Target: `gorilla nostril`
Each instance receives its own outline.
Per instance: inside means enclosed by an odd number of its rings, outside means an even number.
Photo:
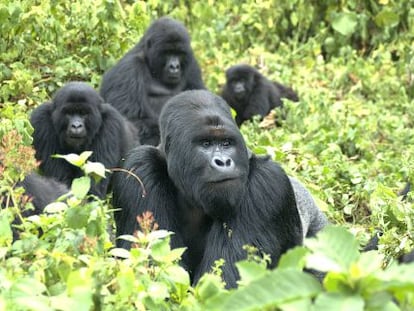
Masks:
[[[225,169],[230,168],[233,166],[233,162],[231,158],[225,157],[214,157],[213,160],[213,165],[217,167],[217,168],[221,168]]]
[[[216,165],[221,167],[226,165],[225,164],[221,159],[216,158],[215,160],[214,158],[214,161]]]
[[[71,127],[74,129],[81,129],[83,126],[84,125],[80,122],[75,122],[71,124]]]

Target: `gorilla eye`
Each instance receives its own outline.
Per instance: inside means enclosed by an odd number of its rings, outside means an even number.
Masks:
[[[201,141],[201,145],[205,148],[210,147],[212,143],[211,140],[205,139]]]
[[[224,141],[223,139],[222,145],[223,147],[227,147],[231,145],[231,143],[230,139],[225,139]]]

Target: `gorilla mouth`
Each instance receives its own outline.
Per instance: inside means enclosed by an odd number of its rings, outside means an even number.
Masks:
[[[243,98],[245,94],[245,91],[236,91],[234,94],[237,99]]]
[[[221,177],[210,180],[208,182],[212,184],[217,184],[229,182],[235,181],[239,180],[239,176],[229,176],[225,177]]]
[[[79,140],[83,140],[85,137],[82,135],[83,136],[79,135],[72,135],[68,137],[67,136],[67,140],[77,141]]]
[[[85,136],[73,135],[69,136],[65,139],[66,143],[67,144],[70,146],[78,146],[82,144],[85,140]]]
[[[181,78],[181,74],[179,73],[170,73],[169,75],[168,73],[167,79],[170,81],[179,81]]]

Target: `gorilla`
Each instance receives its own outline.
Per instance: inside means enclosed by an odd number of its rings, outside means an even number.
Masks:
[[[36,173],[31,173],[25,177],[21,184],[21,186],[25,189],[25,193],[31,198],[33,205],[35,209],[32,213],[24,214],[24,216],[28,216],[42,213],[45,207],[49,204],[55,201],[60,197],[70,191],[68,187],[64,184],[57,181],[54,178],[42,176]]]
[[[414,249],[409,252],[405,254],[398,258],[398,262],[401,263],[410,263],[414,262]]]
[[[282,98],[286,98],[295,101],[299,100],[298,96],[292,89],[277,82],[273,82],[269,80],[260,73],[252,66],[242,64],[230,67],[226,72],[226,83],[222,91],[222,96],[227,102],[236,112],[236,122],[239,128],[244,121],[252,119],[252,116],[259,115],[263,118],[274,108],[283,106]]]
[[[24,192],[29,198],[34,208],[33,210],[28,209],[22,210],[21,215],[23,217],[27,217],[41,214],[46,206],[56,200],[63,195],[69,193],[69,188],[65,185],[49,177],[45,177],[33,172],[25,177],[21,182],[17,183],[16,187],[20,186],[24,188]],[[19,230],[13,227],[13,240],[17,240],[19,237]],[[5,201],[0,202],[2,208],[9,206]],[[13,222],[14,225],[22,223],[17,217]],[[13,202],[11,202],[12,206]]]
[[[133,134],[125,118],[114,108],[105,102],[93,88],[84,82],[70,82],[56,92],[51,102],[45,103],[36,108],[31,114],[30,121],[34,129],[33,138],[36,159],[40,161],[40,170],[46,176],[53,177],[70,188],[72,180],[83,175],[80,169],[70,164],[66,160],[52,157],[52,155],[59,154],[80,153],[84,151],[92,151],[91,161],[101,162],[107,169],[117,166],[123,156],[131,146]],[[110,179],[108,177],[97,184],[93,184],[90,192],[102,198],[106,195]]]
[[[101,85],[100,94],[106,101],[111,104],[130,120],[132,121],[138,130],[139,141],[143,144],[157,145],[159,141],[158,119],[162,107],[169,98],[184,90],[201,89],[205,88],[201,75],[201,71],[192,51],[189,34],[183,24],[169,17],[163,17],[152,23],[140,41],[125,55],[121,58],[119,62],[104,75]]]
[[[161,141],[159,146],[140,146],[130,151],[124,163],[124,168],[139,176],[145,188],[145,197],[141,186],[128,174],[114,173],[113,206],[119,210],[115,214],[117,236],[131,234],[140,228],[135,219],[146,211],[151,211],[160,228],[175,232],[171,240],[172,247],[187,247],[181,263],[189,272],[195,284],[205,272],[210,271],[215,261],[222,258],[226,261],[223,267],[223,278],[229,288],[237,286],[238,274],[235,264],[247,256],[243,246],[247,244],[256,247],[258,251],[270,254],[272,261],[269,267],[274,267],[281,255],[289,249],[302,243],[304,236],[313,235],[328,223],[325,215],[318,209],[309,193],[297,180],[288,177],[281,167],[268,157],[259,157],[249,151],[239,130],[232,117],[229,107],[223,99],[205,90],[194,90],[180,93],[168,101],[160,115],[160,129]],[[117,247],[129,248],[131,243],[118,238]]]

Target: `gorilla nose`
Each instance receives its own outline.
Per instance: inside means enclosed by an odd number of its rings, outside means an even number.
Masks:
[[[82,122],[75,121],[71,123],[70,131],[71,133],[76,135],[77,134],[81,134],[84,130],[84,126]]]
[[[232,171],[234,168],[234,164],[233,160],[229,157],[225,156],[214,156],[212,159],[212,167],[218,170],[219,171],[225,172]]]
[[[169,68],[171,72],[178,72],[180,69],[180,62],[178,61],[174,61],[170,63]]]
[[[75,123],[74,121],[71,125],[72,129],[78,130],[82,128],[83,126],[82,122],[75,121]]]

